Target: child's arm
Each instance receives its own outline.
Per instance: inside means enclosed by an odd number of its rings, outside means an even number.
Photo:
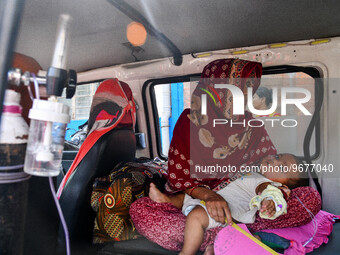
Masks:
[[[267,217],[271,217],[275,214],[276,210],[275,204],[273,200],[269,200],[265,198],[266,199],[263,199],[261,203],[261,208],[258,210],[262,213],[265,213],[269,216]],[[265,182],[267,183],[263,183],[257,186],[256,190],[256,194],[259,195],[266,189],[269,184],[272,184],[269,182]],[[289,191],[288,187],[284,186],[288,189]],[[281,189],[281,187],[277,187],[280,189]]]
[[[262,213],[264,213],[270,218],[276,213],[276,209],[275,204],[273,200],[269,200],[265,198],[266,199],[263,199],[261,203],[261,207],[259,211]]]
[[[283,185],[278,187],[277,188],[281,190],[281,192],[284,194],[286,201],[290,195],[291,191],[288,187],[289,186]],[[255,191],[257,195],[261,195],[262,191],[266,189],[269,184],[272,184],[269,182],[265,182],[267,183],[263,183],[257,186],[256,191]]]
[[[261,195],[262,192],[264,192],[262,191],[266,189],[269,184],[272,184],[269,182],[265,182],[267,183],[263,183],[259,185],[258,185],[255,191],[255,192],[257,195]]]
[[[259,185],[256,189],[257,196],[253,197],[250,203],[250,208],[257,207],[259,210],[261,218],[274,219],[283,214],[286,213],[287,205],[286,199],[288,198],[287,194],[289,190],[288,187],[277,187],[270,185],[272,184],[268,182]]]
[[[194,198],[196,198],[204,201],[209,214],[214,220],[221,223],[225,223],[225,217],[230,225],[231,223],[232,225],[232,218],[230,210],[227,203],[220,195],[209,189],[204,187],[198,186],[190,189],[186,189],[186,193],[190,195]]]

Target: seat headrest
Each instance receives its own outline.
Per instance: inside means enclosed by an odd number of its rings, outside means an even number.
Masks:
[[[130,87],[126,83],[122,82],[117,79],[109,79],[102,82],[97,89],[92,102],[88,124],[88,133],[86,138],[79,150],[77,155],[67,173],[60,184],[57,195],[59,199],[63,189],[75,169],[98,140],[101,137],[110,131],[116,128],[125,128],[134,130],[136,118],[136,108]]]

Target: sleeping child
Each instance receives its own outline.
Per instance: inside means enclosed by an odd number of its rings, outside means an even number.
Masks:
[[[288,172],[279,171],[274,173],[271,171],[262,171],[268,166],[275,166],[275,162],[280,162],[283,166],[287,160],[287,165],[291,165],[292,162],[297,164],[300,162],[293,155],[287,154],[271,155],[262,159],[257,168],[261,170],[261,174],[253,172],[249,173],[245,173],[222,189],[216,192],[219,195],[224,198],[227,203],[234,221],[242,223],[253,223],[258,210],[261,218],[274,219],[287,212],[287,200],[290,194],[290,188],[294,188],[304,181],[301,173],[293,171],[294,168],[288,168]],[[155,185],[151,184],[149,197],[156,202],[168,202],[177,201],[173,203],[174,206],[182,208],[182,212],[187,216],[184,238],[184,245],[180,254],[195,254],[199,248],[203,240],[204,231],[208,229],[226,225],[216,221],[211,217],[202,200],[193,198],[187,194],[184,195],[184,199],[182,204],[175,199],[171,199],[156,188]],[[278,166],[277,170],[283,169]]]

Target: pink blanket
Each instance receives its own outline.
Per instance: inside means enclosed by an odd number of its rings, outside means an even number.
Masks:
[[[319,247],[324,243],[328,243],[328,237],[332,231],[335,217],[339,218],[340,217],[327,212],[320,210],[318,214],[315,217],[313,221],[305,225],[299,227],[278,229],[263,230],[263,232],[274,233],[286,239],[291,240],[291,244],[289,248],[285,250],[285,255],[289,255],[302,254],[308,253]],[[305,243],[305,247],[303,246]]]
[[[214,251],[215,255],[226,255],[224,254],[233,255],[247,254],[258,255],[269,255],[273,254],[266,250],[258,244],[253,241],[248,237],[235,228],[231,226],[227,226],[222,229],[218,234],[215,240],[214,245]],[[250,234],[250,233],[245,224],[237,224],[239,227]]]
[[[321,210],[314,218],[313,221],[305,225],[298,227],[277,229],[263,230],[261,231],[276,234],[291,241],[291,244],[289,248],[285,250],[284,255],[301,255],[310,252],[319,247],[324,243],[328,243],[328,235],[333,231],[334,218],[339,218],[339,217]],[[269,254],[271,253],[264,253],[265,250],[241,233],[231,227],[227,227],[220,231],[215,240],[214,249],[216,255],[229,254],[247,254],[251,251],[251,254],[256,255]],[[244,229],[247,228],[243,223],[238,225]],[[240,250],[245,251],[244,253]]]

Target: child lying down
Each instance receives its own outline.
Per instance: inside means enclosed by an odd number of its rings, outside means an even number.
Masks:
[[[263,175],[256,173],[246,173],[217,192],[228,204],[232,218],[235,222],[246,223],[253,223],[258,210],[261,218],[274,219],[287,212],[287,200],[290,194],[290,190],[286,184],[289,184],[289,179],[286,181],[282,178],[281,183],[273,181],[266,177],[273,177],[268,173],[262,173]],[[178,198],[171,197],[171,199],[167,196],[159,191],[154,184],[151,184],[149,197],[156,202],[169,202],[178,208],[182,208],[183,214],[187,216],[184,238],[184,245],[181,254],[195,254],[199,248],[203,240],[204,231],[208,229],[227,225],[213,219],[207,209],[204,202],[199,199],[192,198],[189,194],[185,194],[183,200],[183,194],[177,194]]]

